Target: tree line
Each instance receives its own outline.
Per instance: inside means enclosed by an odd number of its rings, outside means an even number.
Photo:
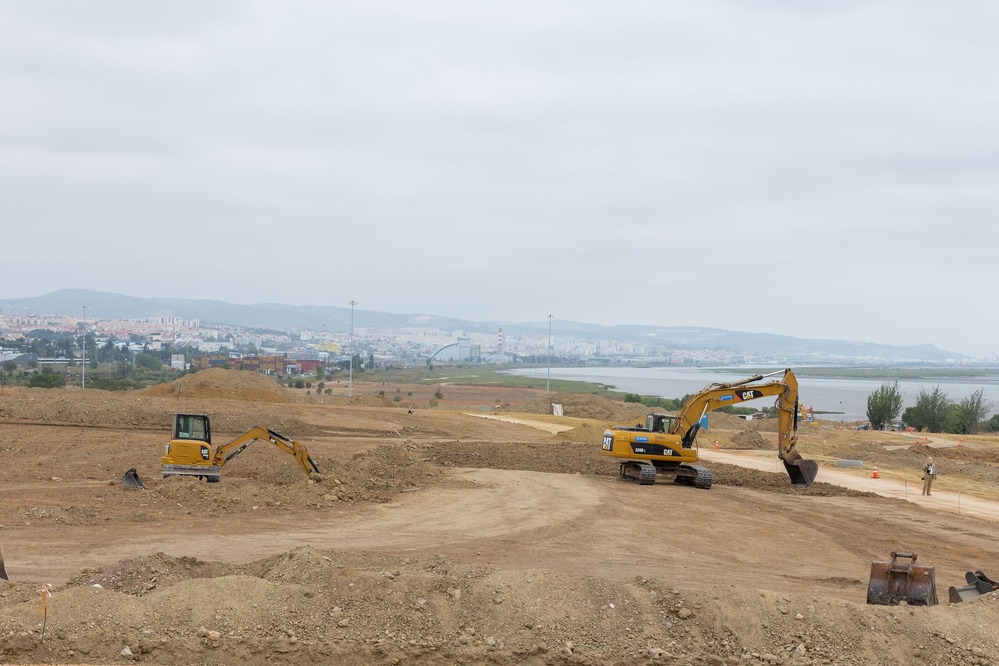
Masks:
[[[984,389],[978,389],[959,402],[953,402],[938,386],[929,391],[921,389],[914,405],[903,410],[901,393],[897,381],[884,383],[867,398],[867,416],[873,429],[879,430],[889,426],[900,417],[905,424],[919,431],[959,434],[974,434],[984,431],[999,432],[999,413],[987,418],[991,406],[984,396]]]

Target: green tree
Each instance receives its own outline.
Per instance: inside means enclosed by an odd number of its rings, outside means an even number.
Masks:
[[[136,355],[135,360],[135,364],[139,367],[154,371],[159,371],[162,367],[162,363],[159,358],[151,354],[143,352]]]
[[[28,386],[40,388],[60,388],[65,386],[66,382],[65,377],[61,374],[54,373],[48,367],[45,370],[34,375],[29,379]]]
[[[7,372],[10,376],[17,368],[17,363],[12,360],[8,360],[3,363],[3,370]]]
[[[880,430],[887,426],[898,417],[902,410],[902,398],[897,380],[890,384],[886,382],[881,387],[870,394],[867,400],[867,417],[873,429]]]
[[[918,430],[926,430],[932,432],[943,432],[947,423],[948,411],[948,406],[952,404],[948,397],[943,393],[938,385],[930,393],[921,388],[915,405],[905,410],[903,416],[904,421]]]
[[[959,421],[960,431],[966,434],[975,434],[981,431],[982,426],[990,406],[984,397],[984,389],[980,388],[967,397],[962,400],[959,406],[960,408],[957,416]]]
[[[995,414],[988,420],[985,426],[988,432],[999,432],[999,414]]]

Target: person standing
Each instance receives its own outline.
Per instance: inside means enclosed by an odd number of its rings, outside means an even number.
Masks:
[[[936,468],[932,457],[928,457],[926,462],[922,468],[923,474],[922,478],[923,482],[923,486],[922,495],[931,495],[931,488],[936,475]]]

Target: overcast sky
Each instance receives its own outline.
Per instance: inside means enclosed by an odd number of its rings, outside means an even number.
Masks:
[[[27,297],[71,286],[143,297],[210,298],[245,304],[265,302],[347,306],[370,310],[516,322],[569,321],[692,326],[905,345],[926,343],[974,356],[998,353],[999,211],[999,4],[991,1],[870,0],[432,1],[33,1],[0,3],[0,214],[3,218],[3,298]]]

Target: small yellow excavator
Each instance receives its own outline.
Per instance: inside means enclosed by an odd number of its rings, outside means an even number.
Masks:
[[[212,482],[220,481],[222,467],[256,440],[268,442],[293,456],[307,476],[319,472],[319,468],[311,458],[305,446],[273,430],[256,426],[229,442],[214,449],[211,442],[211,429],[209,416],[201,414],[174,414],[173,438],[166,446],[165,456],[161,460],[163,477],[176,476],[193,476]]]
[[[620,477],[633,479],[644,485],[655,484],[657,473],[672,476],[675,482],[705,489],[710,488],[713,478],[709,469],[693,464],[698,461],[695,439],[705,414],[716,409],[767,396],[777,395],[778,423],[778,455],[794,485],[811,486],[818,472],[817,462],[803,459],[795,450],[797,439],[797,426],[800,410],[798,402],[798,385],[791,368],[786,370],[752,377],[733,383],[716,383],[710,385],[686,401],[676,416],[651,413],[647,415],[645,426],[613,426],[604,432],[601,449],[603,455],[624,458],[620,465]],[[784,374],[780,379],[763,381],[778,374]]]

